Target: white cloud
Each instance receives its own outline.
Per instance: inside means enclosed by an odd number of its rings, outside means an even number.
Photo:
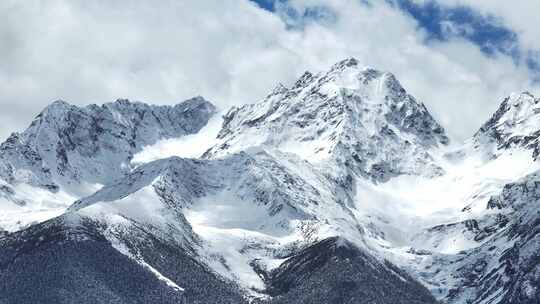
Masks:
[[[0,2],[0,87],[0,139],[15,130],[22,130],[45,105],[58,98],[77,104],[100,103],[123,97],[161,104],[171,104],[195,95],[202,95],[222,108],[230,105],[254,102],[260,99],[278,82],[290,83],[305,70],[323,70],[344,57],[354,56],[364,64],[395,73],[409,91],[425,103],[455,137],[462,138],[470,134],[490,115],[503,95],[528,88],[530,76],[525,68],[515,67],[508,57],[488,58],[473,45],[465,41],[424,45],[424,35],[411,18],[380,1],[368,7],[354,0],[292,0],[291,5],[298,10],[315,5],[329,7],[334,13],[328,21],[305,23],[303,29],[290,30],[279,16],[263,10],[249,1],[159,1],[155,2],[131,1],[6,1]]]

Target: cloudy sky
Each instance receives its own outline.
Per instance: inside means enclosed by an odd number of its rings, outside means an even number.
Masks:
[[[526,0],[261,0],[208,0],[118,1],[2,0],[0,6],[0,135],[2,140],[12,132],[23,130],[40,110],[55,99],[62,99],[77,105],[98,104],[124,98],[158,104],[173,104],[193,96],[201,95],[223,108],[237,104],[256,102],[278,83],[289,84],[306,70],[317,72],[346,57],[355,57],[364,65],[394,73],[410,93],[423,102],[441,122],[455,140],[461,140],[471,135],[496,108],[504,96],[516,91],[540,92],[540,29],[537,25],[537,14],[540,10],[540,1]]]

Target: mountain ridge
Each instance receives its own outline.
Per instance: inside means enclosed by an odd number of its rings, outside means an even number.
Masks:
[[[51,273],[29,279],[16,274],[19,269],[28,277],[33,273],[24,264],[34,265],[38,256],[51,262],[59,250],[61,259],[77,262],[100,284],[87,292],[98,302],[178,301],[208,303],[298,303],[352,303],[362,297],[377,303],[472,303],[476,304],[533,303],[540,295],[540,268],[537,262],[540,216],[535,212],[539,199],[536,152],[537,130],[535,123],[537,99],[526,93],[505,98],[498,110],[457,153],[446,153],[449,140],[443,129],[423,104],[410,95],[392,74],[358,66],[359,62],[350,57],[333,65],[326,73],[305,73],[289,88],[279,85],[260,102],[232,108],[223,116],[223,123],[212,147],[199,158],[169,157],[125,168],[85,195],[64,196],[65,184],[25,191],[14,179],[3,178],[0,199],[13,204],[23,195],[47,195],[65,204],[23,230],[0,234],[0,277],[12,277],[39,285],[55,276]],[[128,161],[134,154],[170,137],[200,134],[217,110],[204,99],[195,99],[180,107],[155,108],[171,125],[154,119],[151,111],[141,117],[137,111],[153,107],[121,100],[101,106],[89,106],[89,112],[104,111],[112,123],[96,133],[98,138],[121,127],[135,130],[134,125],[149,123],[140,133],[133,131],[124,137],[126,150],[118,159]],[[92,243],[129,271],[105,277],[97,265],[110,263],[91,250],[81,261],[75,256]],[[68,111],[69,105],[58,100],[31,127],[34,131],[48,115],[83,127],[86,122]],[[85,143],[72,138],[93,138],[88,132],[81,136],[53,132],[69,151],[78,151]],[[147,283],[161,291],[157,295],[144,288],[129,291],[114,283],[113,277],[141,286]],[[2,145],[6,150],[24,147],[15,136]],[[80,297],[83,287],[70,285],[64,296]],[[16,288],[16,282],[0,284],[0,291]],[[49,247],[41,245],[41,237],[54,240]],[[56,292],[65,282],[49,286]],[[199,279],[209,283],[201,292]],[[94,298],[97,292],[106,291],[104,298]],[[9,304],[16,300],[0,293]],[[120,116],[117,107],[129,109]],[[185,274],[175,263],[187,266]],[[90,117],[89,125],[100,125]],[[81,164],[66,162],[78,169]],[[148,299],[143,292],[157,298]]]
[[[64,101],[56,101],[42,111],[23,133],[13,133],[0,147],[0,182],[3,186],[0,190],[0,196],[20,206],[13,211],[25,213],[27,209],[56,209],[55,215],[78,198],[91,194],[104,184],[110,183],[130,172],[133,166],[130,162],[134,155],[144,147],[153,144],[162,139],[179,137],[198,132],[216,112],[215,106],[201,97],[196,97],[174,106],[153,106],[121,99],[101,106],[91,105],[84,107],[76,107]],[[14,223],[15,226],[27,225]]]
[[[419,103],[404,90],[392,74],[361,68],[356,60],[348,59],[334,65],[328,72],[314,75],[306,71],[289,90],[282,86],[276,93],[268,95],[262,102],[233,108],[225,115],[223,128],[218,135],[218,143],[203,155],[204,158],[218,157],[253,146],[269,146],[295,153],[313,162],[318,162],[331,158],[330,162],[348,166],[357,174],[370,177],[375,180],[384,181],[398,174],[440,174],[440,168],[435,168],[433,158],[429,151],[432,147],[448,144],[448,139],[443,128],[433,119],[423,104]],[[389,152],[382,155],[375,153],[377,146],[384,146]],[[397,158],[398,151],[408,157]]]

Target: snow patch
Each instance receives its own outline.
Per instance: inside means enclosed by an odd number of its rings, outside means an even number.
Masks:
[[[217,113],[209,120],[207,125],[201,129],[198,133],[184,136],[179,138],[165,139],[159,141],[155,144],[145,147],[133,157],[132,164],[136,165],[174,156],[186,158],[197,158],[213,146],[218,133],[220,131],[222,122],[223,121],[221,113]]]

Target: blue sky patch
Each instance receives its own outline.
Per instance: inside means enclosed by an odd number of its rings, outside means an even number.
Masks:
[[[482,15],[468,7],[462,6],[458,6],[450,7],[441,5],[435,1],[427,1],[423,3],[418,3],[412,0],[390,0],[391,5],[395,6],[408,14],[418,22],[420,28],[424,29],[428,35],[428,41],[432,40],[447,41],[453,38],[463,38],[477,45],[481,51],[488,55],[493,55],[498,53],[510,56],[519,61],[520,51],[518,47],[518,35],[503,25],[501,20],[494,16],[489,16]]]
[[[488,56],[495,56],[501,54],[511,57],[516,65],[520,65],[525,64],[530,71],[533,72],[534,81],[540,81],[540,51],[523,50],[519,46],[519,35],[505,26],[499,17],[488,15],[483,15],[466,6],[444,6],[433,0],[427,1],[420,3],[410,0],[386,0],[392,5],[400,9],[408,14],[418,22],[418,26],[427,33],[427,43],[433,40],[442,41],[448,41],[454,38],[460,38],[465,39],[477,45],[482,52]]]
[[[504,26],[499,18],[492,16],[485,16],[465,6],[457,6],[453,7],[443,6],[434,0],[421,3],[411,0],[386,0],[389,4],[405,12],[418,22],[419,27],[427,33],[427,42],[434,40],[445,41],[455,38],[462,38],[474,43],[487,55],[492,55],[500,53],[520,60],[520,52],[518,48],[518,35]],[[292,20],[302,20],[309,19],[314,20],[326,18],[330,15],[323,7],[312,7],[300,12],[290,9],[285,13]],[[261,8],[276,13],[276,8],[283,5],[288,0],[249,0],[257,3]],[[357,0],[369,5],[370,0]]]
[[[273,12],[274,10],[274,2],[276,2],[276,0],[249,0],[251,1],[258,4],[260,7],[268,11]]]
[[[487,56],[496,56],[501,55],[511,57],[516,65],[524,64],[540,78],[540,52],[519,49],[519,36],[503,24],[502,20],[496,16],[482,14],[466,6],[452,6],[442,5],[435,0],[419,2],[412,0],[385,0],[392,6],[402,11],[418,22],[418,27],[426,33],[426,45],[435,40],[445,42],[457,38],[464,39],[478,46],[481,51]],[[337,18],[331,10],[325,7],[309,7],[302,11],[294,10],[286,5],[287,0],[249,0],[256,3],[262,8],[271,12],[278,13],[290,29],[302,29],[307,23],[315,21],[320,23],[331,22]],[[369,6],[374,0],[357,0],[365,5]]]

